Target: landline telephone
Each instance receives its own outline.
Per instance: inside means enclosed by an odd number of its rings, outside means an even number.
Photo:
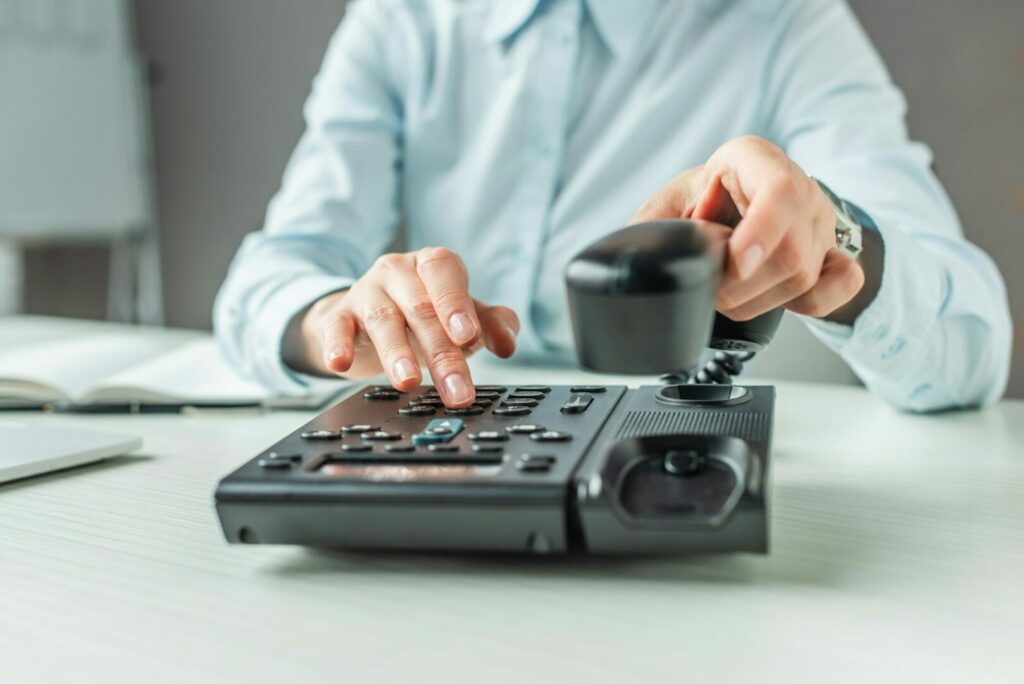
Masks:
[[[666,385],[631,388],[608,385],[545,386],[508,384],[477,386],[477,402],[468,408],[446,409],[434,388],[426,386],[404,393],[387,386],[372,386],[330,408],[221,480],[214,497],[225,537],[232,543],[279,543],[346,548],[532,552],[657,553],[708,551],[768,551],[769,460],[774,409],[774,388],[732,386],[731,380],[748,357],[771,342],[783,311],[774,311],[748,322],[736,322],[714,312],[715,295],[725,256],[725,238],[699,221],[656,221],[628,227],[602,238],[571,260],[565,273],[577,353],[583,367],[602,372],[654,374],[668,371]],[[707,346],[719,351],[701,367],[700,360]]]

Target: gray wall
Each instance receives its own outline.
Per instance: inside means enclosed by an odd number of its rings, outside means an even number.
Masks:
[[[163,247],[166,316],[168,324],[209,328],[213,298],[242,235],[261,226],[265,206],[279,183],[286,160],[302,129],[301,108],[329,38],[343,15],[344,0],[136,0],[140,49],[155,64],[152,106],[160,214],[164,234]]]
[[[302,128],[300,108],[329,36],[343,13],[344,0],[137,0],[140,47],[155,63],[156,80],[152,95],[168,323],[208,328],[212,299],[241,236],[260,225],[266,202],[277,186],[286,159]],[[1007,278],[1016,320],[1024,323],[1024,270],[1017,265],[1024,255],[1021,238],[1024,210],[1024,50],[1024,4],[1018,0],[988,0],[982,4],[952,0],[850,0],[909,98],[911,134],[933,146],[938,170],[964,220],[968,236],[995,256]],[[842,378],[850,374],[797,326],[790,325],[761,362],[760,373],[803,378]],[[1024,352],[1017,352],[1011,394],[1024,398]],[[45,269],[36,267],[30,285]]]

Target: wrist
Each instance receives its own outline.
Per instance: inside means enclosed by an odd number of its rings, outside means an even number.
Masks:
[[[872,225],[862,232],[862,249],[856,260],[864,275],[864,282],[860,290],[845,304],[822,319],[829,321],[852,326],[863,311],[867,309],[876,298],[881,287],[882,277],[884,266],[885,247],[880,232]]]

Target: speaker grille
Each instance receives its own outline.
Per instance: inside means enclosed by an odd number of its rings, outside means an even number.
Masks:
[[[729,435],[751,440],[762,438],[767,434],[768,424],[768,414],[764,412],[682,411],[667,411],[639,410],[628,412],[616,435],[616,439],[675,433]]]

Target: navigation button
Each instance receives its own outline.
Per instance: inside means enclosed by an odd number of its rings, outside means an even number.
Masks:
[[[463,428],[464,424],[462,420],[457,418],[437,418],[430,421],[421,433],[412,436],[412,443],[418,446],[421,446],[438,443],[443,443],[451,441]]]

